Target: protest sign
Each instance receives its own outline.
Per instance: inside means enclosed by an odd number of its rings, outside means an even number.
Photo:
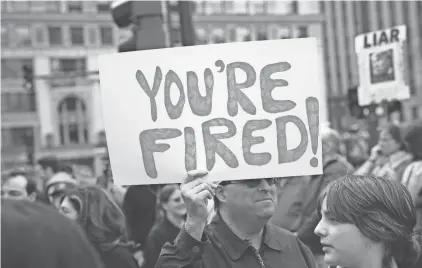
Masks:
[[[359,105],[363,106],[373,103],[381,103],[382,101],[401,100],[408,99],[410,95],[409,87],[406,84],[404,62],[404,46],[406,38],[406,26],[397,26],[392,28],[363,34],[355,37],[355,50],[358,56],[359,76],[360,81],[358,91],[358,97]]]
[[[198,169],[208,169],[208,179],[215,181],[321,174],[322,170],[321,149],[319,133],[319,103],[321,88],[316,38],[265,41],[171,48],[99,56],[99,66],[105,126],[114,182],[121,185],[179,183],[186,177],[187,171]]]

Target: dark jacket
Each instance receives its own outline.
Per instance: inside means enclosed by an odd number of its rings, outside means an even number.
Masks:
[[[310,268],[317,268],[310,250],[291,233],[284,229],[268,224],[264,227],[263,242],[259,253],[248,243],[235,235],[221,218],[218,213],[206,228],[201,241],[198,241],[188,234],[183,227],[173,244],[167,243],[164,245],[157,263],[156,268],[176,267],[193,268],[224,268],[281,267]]]
[[[156,200],[155,189],[153,186],[145,185],[133,185],[129,186],[125,195],[122,207],[124,213],[126,218],[129,236],[129,240],[133,241],[143,247],[145,243],[147,237],[155,221],[156,213]]]
[[[144,268],[154,268],[160,254],[161,249],[166,242],[173,242],[181,230],[166,219],[168,218],[163,217],[163,219],[153,226],[148,236],[144,249],[144,260],[141,267]]]
[[[346,159],[339,155],[334,155],[326,160],[323,167],[323,174],[312,176],[311,180],[308,187],[308,200],[302,210],[304,222],[301,225],[297,233],[300,240],[308,246],[314,254],[323,254],[322,248],[319,237],[314,232],[315,229],[320,220],[317,210],[317,204],[318,198],[322,190],[331,182],[337,179],[353,172],[353,167]]]
[[[104,264],[104,268],[139,268],[137,261],[135,259],[130,251],[124,247],[120,246],[117,246],[112,249],[100,252],[101,258]]]

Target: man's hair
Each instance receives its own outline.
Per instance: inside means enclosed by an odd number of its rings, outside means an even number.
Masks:
[[[27,182],[26,187],[26,191],[28,195],[32,195],[31,194],[36,192],[37,190],[37,185],[34,179],[29,176],[28,175],[25,171],[17,170],[9,173],[8,177],[6,178],[5,182],[9,180],[18,176],[23,176],[26,180]]]
[[[59,172],[60,167],[60,163],[58,159],[56,157],[52,157],[50,156],[48,157],[44,157],[39,159],[37,162],[43,169],[51,168],[54,174],[55,173]]]

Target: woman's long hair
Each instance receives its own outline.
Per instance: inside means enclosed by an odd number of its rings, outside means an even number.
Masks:
[[[376,242],[382,243],[386,250],[384,255],[383,264],[384,267],[390,267],[393,257],[399,268],[411,267],[413,263],[417,261],[421,253],[421,237],[420,232],[414,229],[416,225],[416,214],[412,199],[407,189],[399,182],[380,177],[347,175],[347,176],[334,181],[327,186],[321,194],[318,201],[318,212],[320,213],[323,200],[326,198],[327,211],[334,216],[335,220],[339,222],[348,223],[356,225],[363,235]]]
[[[101,249],[105,249],[112,248],[118,244],[125,243],[127,242],[127,233],[125,216],[119,206],[115,202],[111,196],[106,190],[94,185],[89,185],[87,186],[79,187],[67,193],[65,197],[67,197],[77,211],[79,216],[77,220],[85,230],[89,238],[93,244]]]
[[[157,222],[160,222],[164,220],[166,216],[166,212],[163,207],[164,204],[168,203],[169,200],[171,196],[175,191],[180,189],[180,186],[177,184],[167,184],[169,185],[165,185],[159,190],[158,194],[157,211],[157,219],[156,217]]]

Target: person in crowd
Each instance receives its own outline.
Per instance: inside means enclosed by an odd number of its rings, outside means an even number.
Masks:
[[[55,174],[60,171],[59,170],[60,166],[60,161],[55,157],[47,156],[49,157],[45,157],[41,158],[37,161],[37,165],[36,168],[38,172],[39,177],[40,177],[45,181],[49,179]]]
[[[123,213],[119,207],[114,201],[108,192],[98,186],[92,185],[88,186],[80,186],[71,191],[67,192],[62,199],[60,211],[66,217],[77,222],[83,227],[88,238],[100,254],[102,260],[106,268],[132,268],[139,267],[128,247],[126,231],[125,218]]]
[[[111,168],[109,163],[107,163],[102,175],[97,178],[96,184],[107,190],[113,197],[117,204],[121,207],[122,207],[124,199],[126,192],[126,188],[114,184],[114,182]]]
[[[356,168],[361,166],[369,157],[369,148],[370,136],[368,132],[360,129],[359,124],[352,124],[349,128],[347,132],[343,133],[342,140],[344,144],[344,153],[349,163],[350,163]]]
[[[77,181],[67,172],[61,171],[52,176],[50,179],[46,181],[45,186],[45,195],[46,193],[48,203],[58,209],[60,208],[61,201],[66,192],[72,190],[78,185]]]
[[[355,173],[357,175],[371,175],[383,177],[387,177],[394,180],[400,181],[406,167],[410,164],[412,157],[406,150],[405,141],[404,143],[401,126],[391,123],[381,129],[378,144],[371,149],[371,154],[369,158]]]
[[[35,203],[37,196],[37,185],[35,181],[31,178],[23,171],[12,171],[6,178],[2,183],[1,192],[1,197],[4,199],[22,199],[30,201]]]
[[[314,231],[320,238],[324,253],[324,261],[332,267],[365,268],[410,268],[422,267],[421,259],[420,234],[415,232],[416,216],[411,197],[407,189],[398,181],[382,177],[348,175],[330,183],[324,190],[318,200],[318,211],[320,211],[321,219]]]
[[[307,186],[307,198],[302,210],[303,220],[297,233],[297,235],[302,242],[312,250],[319,267],[327,267],[323,260],[324,254],[318,236],[314,234],[314,230],[320,220],[317,205],[318,196],[329,183],[348,174],[353,172],[353,167],[341,153],[341,147],[342,145],[341,138],[338,132],[328,127],[322,127],[321,130],[322,150],[323,174],[311,176],[311,180]]]
[[[132,185],[127,188],[123,203],[122,208],[127,220],[127,223],[129,239],[140,245],[141,249],[143,249],[148,235],[157,217],[156,212],[157,197],[156,194],[160,186],[156,185]]]
[[[181,187],[182,195],[185,201],[187,209],[187,220],[173,243],[166,243],[163,247],[156,265],[157,268],[170,267],[246,267],[293,267],[297,268],[308,267],[316,267],[312,254],[308,248],[293,234],[286,230],[268,224],[269,220],[274,213],[277,202],[276,187],[274,178],[233,181],[224,181],[218,185],[201,178],[207,173],[199,171],[191,171]],[[217,213],[210,224],[206,228],[209,212],[206,201],[216,195],[215,206]]]
[[[141,268],[154,268],[162,247],[167,242],[172,242],[177,236],[184,224],[187,211],[186,210],[186,206],[182,197],[179,185],[175,184],[166,185],[161,188],[158,194],[158,212],[159,216],[157,221],[153,226],[146,241],[143,257],[145,257]]]
[[[2,200],[1,205],[1,267],[14,268],[31,268],[35,267],[50,268],[103,268],[103,265],[98,254],[87,238],[82,228],[73,222],[68,220],[62,216],[54,209],[41,203],[18,200]]]
[[[410,193],[415,206],[416,207],[417,221],[418,228],[422,230],[422,120],[418,120],[410,124],[405,135],[405,140],[409,149],[409,150],[413,157],[412,163],[408,166],[404,172],[403,177],[401,181],[406,186]]]

